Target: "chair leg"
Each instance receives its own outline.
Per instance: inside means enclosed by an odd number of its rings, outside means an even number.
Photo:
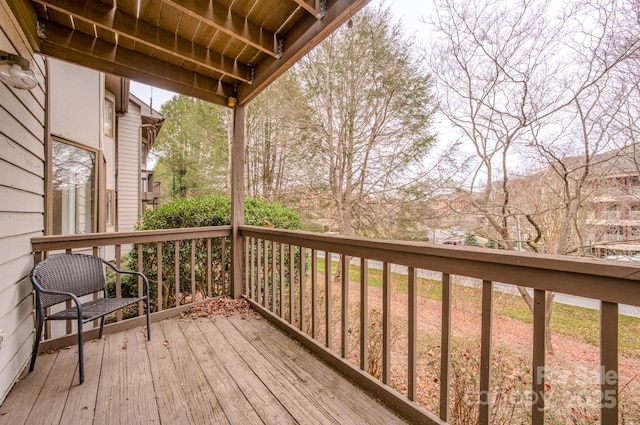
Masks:
[[[104,326],[105,318],[103,315],[100,319],[100,326],[99,335],[99,339],[102,339],[103,334],[103,330]]]
[[[77,331],[78,337],[78,342],[79,364],[79,379],[81,385],[84,381],[84,370],[83,347],[83,326],[82,319],[80,316],[78,319],[78,327]]]
[[[43,328],[43,316],[40,312],[38,315],[38,322],[33,350],[33,351],[30,363],[29,372],[30,374],[34,369],[36,360],[38,352],[39,344]]]
[[[150,338],[150,312],[149,299],[147,296],[146,303],[146,313],[147,333],[147,339],[149,342]]]

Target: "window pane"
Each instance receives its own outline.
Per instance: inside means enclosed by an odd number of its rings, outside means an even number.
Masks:
[[[94,232],[95,174],[95,153],[54,140],[52,148],[53,152],[52,164],[53,186],[53,234],[78,234]]]
[[[114,111],[114,103],[107,99],[105,99],[104,106],[104,133],[106,136],[113,137]]]

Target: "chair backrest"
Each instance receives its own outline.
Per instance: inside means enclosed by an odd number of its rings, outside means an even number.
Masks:
[[[50,257],[38,263],[31,271],[31,278],[43,308],[54,305],[69,299],[69,296],[42,293],[38,289],[36,284],[45,290],[63,291],[72,293],[77,296],[83,296],[105,289],[105,283],[104,263],[101,258],[83,254],[62,254]]]

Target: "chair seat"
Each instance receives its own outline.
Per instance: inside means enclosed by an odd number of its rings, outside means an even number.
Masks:
[[[134,304],[145,299],[145,297],[140,297],[136,298],[102,298],[84,303],[82,305],[82,321],[91,321],[107,314],[112,313],[120,309],[129,305]],[[47,316],[47,320],[71,320],[77,318],[77,309],[75,306]]]

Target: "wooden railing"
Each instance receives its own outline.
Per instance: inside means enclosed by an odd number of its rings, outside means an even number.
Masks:
[[[151,302],[152,310],[157,318],[173,315],[207,298],[231,294],[230,269],[231,226],[212,227],[109,233],[37,237],[31,240],[36,263],[46,257],[64,252],[68,253],[77,252],[99,256],[114,263],[119,268],[141,271],[149,278],[152,298]],[[69,322],[65,330],[46,328],[43,350],[50,348],[56,344],[47,345],[46,341],[54,338],[59,339],[62,335],[70,335],[75,331]],[[112,283],[115,294],[121,295],[125,289],[121,280],[118,276]],[[141,294],[142,284],[136,281],[137,291]],[[139,305],[137,315],[143,316],[142,305]],[[119,322],[123,321],[121,312],[114,319]],[[61,345],[67,339],[62,338]]]
[[[546,403],[553,385],[546,360],[545,331],[546,295],[549,291],[594,299],[600,301],[600,381],[592,377],[600,396],[596,411],[601,424],[617,424],[619,415],[618,348],[619,303],[640,307],[640,268],[633,265],[616,264],[590,259],[539,255],[466,247],[455,247],[354,238],[245,226],[239,226],[244,240],[244,263],[245,295],[256,309],[303,344],[415,423],[445,424],[450,421],[456,394],[452,393],[455,370],[452,355],[457,340],[452,335],[452,291],[454,279],[476,280],[480,311],[479,323],[477,387],[463,389],[472,394],[468,404],[476,406],[469,423],[490,424],[497,402],[492,371],[500,365],[493,355],[494,301],[501,296],[495,289],[510,284],[528,288],[534,304],[531,320],[531,344],[528,359],[526,385],[517,403],[526,404],[524,416],[534,424],[543,424],[551,406]],[[433,356],[439,364],[438,373],[427,382],[422,382],[417,372],[419,350],[424,352],[423,334],[419,332],[417,296],[425,282],[436,283],[440,292],[440,335],[421,356]],[[370,304],[373,271],[381,275],[381,305],[378,312]],[[435,401],[427,406],[416,403],[417,389],[435,383]],[[393,307],[399,278],[403,283],[406,306],[400,309]],[[397,326],[407,329],[402,336],[401,351],[392,350]],[[392,379],[392,364],[402,365],[399,379]],[[381,356],[379,370],[372,370],[372,358]],[[334,283],[336,262],[340,270],[338,282]],[[471,354],[465,360],[472,363],[476,354]]]

